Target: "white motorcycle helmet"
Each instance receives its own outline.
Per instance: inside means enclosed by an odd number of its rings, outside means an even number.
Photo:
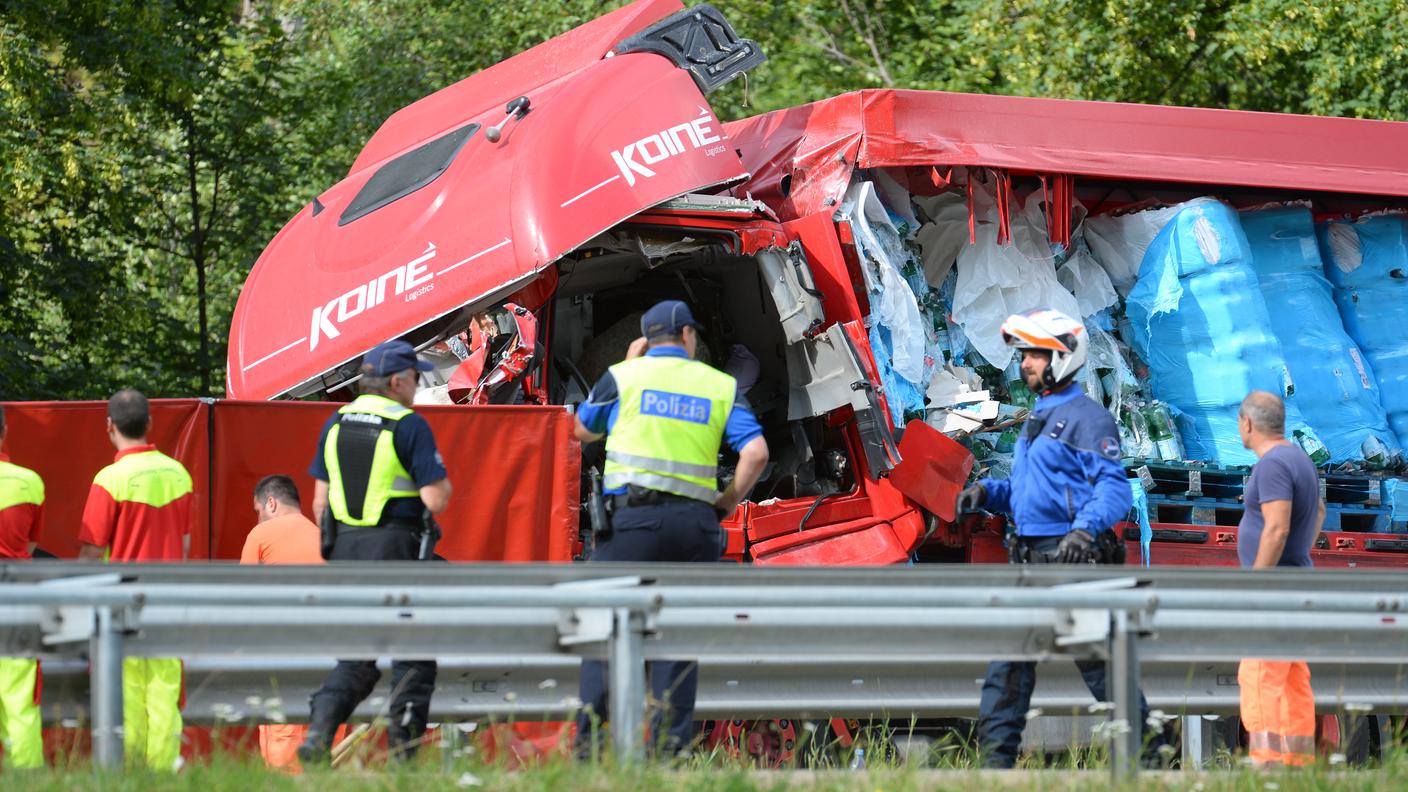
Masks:
[[[1008,317],[1000,328],[1005,344],[1019,350],[1042,350],[1051,352],[1051,362],[1042,377],[1046,392],[1062,388],[1074,379],[1078,371],[1087,361],[1087,333],[1082,323],[1054,309],[1038,309]]]

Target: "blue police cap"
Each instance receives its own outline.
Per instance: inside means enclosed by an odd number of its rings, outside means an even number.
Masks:
[[[677,300],[666,300],[656,304],[644,313],[641,320],[642,335],[649,339],[659,336],[679,335],[683,328],[689,326],[699,330],[699,325],[694,318],[689,308],[684,302]]]
[[[414,368],[425,373],[434,369],[433,364],[418,359],[414,349],[408,342],[401,340],[391,340],[376,346],[365,355],[362,361],[362,370],[372,376],[383,377]]]

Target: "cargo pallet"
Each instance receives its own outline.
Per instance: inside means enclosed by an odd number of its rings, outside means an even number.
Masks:
[[[1131,475],[1140,476],[1142,470],[1153,483],[1152,490],[1147,485],[1151,522],[1214,526],[1234,526],[1239,523],[1245,508],[1242,499],[1249,468],[1222,468],[1170,462],[1144,462],[1133,460],[1128,462]],[[1408,533],[1408,521],[1394,521],[1392,514],[1393,489],[1400,479],[1381,475],[1338,473],[1321,473],[1320,478],[1321,495],[1326,502],[1325,532],[1382,533]]]
[[[1163,496],[1150,494],[1149,498],[1150,518],[1153,522],[1211,526],[1235,526],[1239,524],[1246,506],[1236,499],[1192,498],[1184,496]],[[1372,507],[1327,503],[1324,530],[1328,532],[1381,533],[1408,533],[1408,522],[1394,522],[1389,507]]]

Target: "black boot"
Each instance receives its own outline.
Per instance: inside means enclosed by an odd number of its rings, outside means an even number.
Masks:
[[[305,766],[330,763],[332,742],[341,723],[335,711],[327,706],[320,707],[315,703],[312,708],[307,736],[303,744],[296,751],[301,763]]]
[[[392,669],[392,696],[387,734],[389,754],[393,760],[408,761],[414,757],[426,731],[430,705],[437,675],[437,667],[435,661],[394,661]]]

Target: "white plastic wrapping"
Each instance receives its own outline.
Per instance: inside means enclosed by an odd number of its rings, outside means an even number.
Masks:
[[[1082,317],[1076,298],[1058,282],[1044,224],[1034,227],[1032,216],[1041,217],[1040,210],[1020,212],[1013,217],[1012,244],[997,244],[998,214],[992,191],[986,184],[974,183],[974,197],[976,221],[976,242],[964,248],[958,259],[958,277],[952,305],[953,318],[963,329],[973,348],[990,364],[1004,370],[1014,352],[1002,341],[1000,325],[1010,315],[1039,308],[1052,308],[1073,317]],[[1028,196],[1028,205],[1040,201],[1039,195]]]

